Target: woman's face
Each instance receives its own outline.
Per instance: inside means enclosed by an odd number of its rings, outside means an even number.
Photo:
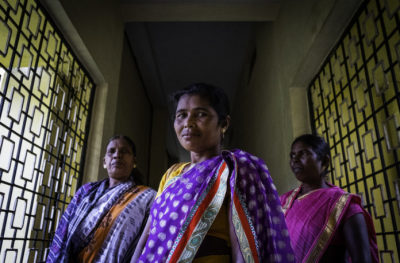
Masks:
[[[212,156],[219,153],[221,142],[222,129],[228,127],[222,127],[218,123],[218,117],[217,113],[210,105],[208,100],[198,95],[190,95],[186,94],[180,98],[177,106],[174,124],[175,131],[179,141],[183,148],[193,153],[206,156]]]
[[[325,164],[323,166],[323,161],[318,158],[318,156],[310,146],[298,140],[292,147],[290,155],[290,163],[291,169],[295,175],[298,180],[302,182],[311,184],[320,182],[324,179],[321,175],[326,168]]]
[[[134,166],[135,162],[135,157],[130,146],[128,142],[122,138],[118,138],[111,141],[107,146],[106,154],[105,154],[103,162],[105,168],[107,169],[108,175],[110,178],[119,181],[124,181],[128,179]]]

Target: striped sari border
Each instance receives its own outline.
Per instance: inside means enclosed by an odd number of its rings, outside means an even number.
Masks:
[[[238,238],[239,244],[244,258],[246,262],[254,262],[258,263],[259,259],[257,251],[256,241],[253,233],[252,228],[249,224],[249,222],[244,210],[236,193],[235,192],[233,198],[232,217],[233,223],[236,234]]]
[[[178,262],[178,261],[187,245],[196,227],[200,221],[205,210],[210,204],[217,193],[221,183],[221,176],[226,167],[226,163],[224,161],[217,173],[217,178],[213,186],[207,195],[199,206],[190,222],[175,248],[172,255],[167,259],[167,262]]]
[[[96,230],[92,239],[86,247],[81,251],[78,258],[84,262],[92,262],[94,261],[102,246],[102,245],[114,223],[118,217],[128,204],[148,188],[148,187],[140,185],[135,189],[130,190],[132,191],[127,191],[110,210],[104,217]]]
[[[312,250],[308,254],[303,261],[309,263],[313,262],[317,262],[325,251],[328,245],[328,242],[332,237],[338,225],[338,223],[341,218],[344,210],[347,206],[349,198],[350,200],[350,193],[346,193],[342,195],[337,201],[334,208],[333,208],[331,213],[322,232],[319,237],[314,244],[315,244]]]

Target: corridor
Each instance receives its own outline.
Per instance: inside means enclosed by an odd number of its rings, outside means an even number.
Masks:
[[[331,149],[329,181],[349,192],[360,195],[363,207],[371,214],[375,228],[381,262],[400,262],[400,0],[217,0],[213,1],[131,0],[0,0],[0,262],[42,262],[46,260],[49,246],[61,216],[77,190],[82,184],[106,178],[103,159],[108,140],[113,134],[126,134],[135,141],[137,153],[137,163],[143,183],[157,190],[162,175],[173,163],[191,160],[176,138],[172,118],[174,111],[169,97],[173,92],[190,84],[201,82],[213,84],[226,90],[231,103],[231,124],[223,144],[228,149],[243,149],[263,159],[267,164],[278,193],[282,194],[299,185],[289,166],[289,153],[292,140],[303,133],[316,133],[324,137]]]

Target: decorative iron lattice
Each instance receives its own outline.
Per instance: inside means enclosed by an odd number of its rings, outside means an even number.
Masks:
[[[80,182],[80,177],[82,173],[92,105],[95,88],[93,82],[45,11],[36,0],[1,0],[0,5],[0,223],[0,262],[40,262],[46,259],[49,245],[59,220]]]
[[[309,87],[310,108],[313,130],[324,136],[331,146],[331,168],[330,179],[335,184],[362,197],[364,207],[369,211],[372,216],[377,234],[378,245],[381,262],[400,262],[400,161],[400,45],[400,0],[371,0],[364,2],[337,44],[333,49],[317,75]]]

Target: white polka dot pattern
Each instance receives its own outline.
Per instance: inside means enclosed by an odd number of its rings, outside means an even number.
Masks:
[[[233,169],[229,181],[231,194],[237,195],[247,220],[244,224],[249,224],[257,249],[257,255],[252,255],[260,258],[259,262],[294,262],[289,239],[284,221],[282,210],[277,192],[264,162],[259,158],[238,149],[232,153],[227,151],[223,152],[222,156],[218,156],[196,165],[173,183],[169,185],[153,204],[152,215],[158,223],[153,224],[144,252],[140,258],[144,262],[166,262],[181,246],[185,246],[181,238],[192,219],[194,214],[216,179],[216,172],[224,157],[229,167],[237,167],[236,173]]]

